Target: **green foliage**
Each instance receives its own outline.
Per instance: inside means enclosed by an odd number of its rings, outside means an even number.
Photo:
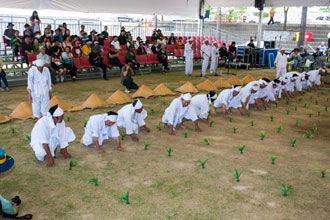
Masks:
[[[249,110],[247,113],[248,118],[249,117],[251,116],[251,112]]]
[[[296,124],[295,122],[296,126],[299,126],[300,120],[298,119],[296,119]]]
[[[288,99],[286,99],[286,104],[289,105],[290,104],[290,100]]]
[[[282,192],[284,197],[285,196],[286,197],[287,196],[289,191],[293,190],[293,187],[290,185],[282,184],[282,187],[277,187],[278,190],[279,188]]]
[[[314,102],[317,106],[318,104],[318,100],[315,100]]]
[[[277,132],[280,133],[283,131],[283,128],[281,124],[278,128],[277,126]]]
[[[74,167],[78,164],[74,162],[73,158],[71,158],[69,162],[69,170],[72,170],[72,167]]]
[[[330,97],[328,97],[327,99],[327,103],[330,99]]]
[[[296,138],[291,138],[293,139],[290,138],[291,147],[295,147],[296,142]]]
[[[159,124],[154,127],[159,131],[163,130],[162,129],[161,126],[161,122],[159,122]]]
[[[254,124],[255,120],[250,120],[252,121],[249,121],[250,126],[254,126]]]
[[[315,122],[312,126],[312,131],[315,133],[318,129],[316,124]]]
[[[278,105],[278,102],[276,100],[274,103],[277,109]]]
[[[165,100],[161,100],[161,104],[163,105],[167,105],[167,101]]]
[[[184,132],[184,138],[187,138],[188,136],[188,131],[186,129]]]
[[[119,198],[126,201],[126,204],[130,204],[129,197],[129,192],[127,189],[123,194],[118,196]]]
[[[314,136],[311,132],[307,131],[305,135],[308,139],[310,139],[314,137]]]
[[[324,110],[327,112],[328,111],[328,107],[326,106],[324,106]]]
[[[214,121],[212,119],[209,123],[209,127],[213,127],[214,123]]]
[[[300,96],[300,98],[298,98],[298,101],[301,102],[303,100]]]
[[[151,108],[150,113],[150,114],[154,114],[155,112],[154,108]]]
[[[322,178],[326,178],[326,169],[319,169],[320,173],[321,171],[321,176]]]
[[[243,145],[237,148],[240,152],[240,154],[243,154],[244,148],[245,150],[246,145]]]
[[[65,118],[65,121],[70,122],[71,118],[70,114],[69,116],[68,114]]]
[[[289,108],[286,110],[287,115],[291,114],[289,113],[291,112]]]
[[[273,121],[274,121],[274,116],[272,115],[270,115],[270,120]]]
[[[317,115],[320,116],[321,112],[321,110],[317,110]]]
[[[294,110],[297,111],[298,110],[298,106],[296,105],[294,105]]]
[[[99,180],[95,175],[93,178],[87,181],[88,185],[90,183],[94,183],[95,186],[98,186],[98,182]]]
[[[173,152],[172,148],[169,148],[165,147],[166,150],[168,154],[168,157],[170,157],[172,152]]]
[[[236,182],[240,182],[240,180],[241,172],[240,174],[236,168],[235,169],[234,177],[236,178]]]
[[[121,140],[124,140],[126,136],[126,133],[120,129],[119,128],[120,137],[121,135]]]
[[[270,156],[271,162],[273,164],[275,164],[275,160],[278,158],[275,156]]]
[[[25,132],[23,136],[25,140],[30,141],[31,139],[31,137],[26,133]]]
[[[228,117],[230,122],[232,122],[234,120],[232,116],[230,116]]]
[[[308,104],[305,100],[304,105],[305,109],[306,108]]]
[[[267,106],[266,105],[263,106],[265,111],[266,109],[267,111]]]
[[[206,145],[210,145],[210,143],[208,139],[208,138],[205,137],[202,141],[202,143],[205,143]]]
[[[324,95],[325,94],[324,91],[321,91],[321,95]]]
[[[151,144],[151,142],[147,141],[145,141],[144,144],[144,150],[148,150],[148,148]]]
[[[88,120],[84,120],[83,125],[84,123],[84,127],[86,127]]]
[[[7,128],[7,132],[5,133],[12,134],[16,134],[17,132],[17,130],[15,126],[10,126]]]
[[[232,127],[233,131],[233,133],[237,133],[235,132],[239,129],[236,127]]]
[[[307,115],[311,118],[313,114],[312,112],[308,112]]]
[[[57,152],[57,148],[55,148],[54,153],[54,158],[56,158]]]
[[[260,134],[260,140],[265,140],[263,139],[267,136],[266,135],[265,131],[261,131]]]
[[[310,99],[312,100],[313,99],[313,95],[310,95]]]
[[[205,167],[205,165],[208,160],[208,158],[206,158],[206,159],[202,161],[202,160],[199,159],[197,162],[199,162],[198,168],[199,167],[201,167],[203,170]]]

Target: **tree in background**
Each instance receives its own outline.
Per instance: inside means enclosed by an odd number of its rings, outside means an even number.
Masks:
[[[286,31],[287,29],[287,20],[289,7],[283,7],[284,11],[284,21],[283,30]]]
[[[325,8],[320,8],[321,11],[328,13],[330,13],[330,7],[329,6]]]

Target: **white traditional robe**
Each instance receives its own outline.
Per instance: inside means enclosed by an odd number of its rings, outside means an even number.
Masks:
[[[189,42],[185,44],[184,52],[185,62],[185,74],[187,75],[191,75],[193,71],[193,62],[194,54],[192,44],[190,44]]]
[[[202,94],[194,96],[191,100],[190,106],[191,104],[191,106],[194,110],[198,118],[203,119],[207,119],[208,117],[208,113],[210,109],[210,107],[211,101],[207,98],[207,94]]]
[[[65,126],[65,122],[54,124],[52,116],[48,115],[49,116],[44,116],[37,121],[32,130],[31,135],[31,140],[30,145],[35,153],[36,158],[42,162],[47,154],[42,144],[48,144],[51,154],[54,158],[55,149],[59,146],[62,149],[66,148],[70,142],[74,141],[76,137],[75,136],[71,128]]]
[[[139,113],[135,112],[135,107],[134,109],[133,104],[128,104],[121,108],[118,112],[118,114],[117,125],[121,128],[125,129],[127,135],[136,134],[138,134],[139,128],[145,125],[145,121],[144,120],[147,116],[147,112],[144,108],[141,113]]]
[[[312,83],[316,83],[314,84],[319,86],[320,84],[321,86],[321,75],[319,74],[319,70],[313,70],[308,72],[309,76],[309,81],[311,84],[312,86]]]
[[[285,87],[286,91],[290,92],[294,92],[295,82],[294,80],[294,82],[290,81],[294,78],[293,77],[292,78],[293,74],[297,74],[297,72],[288,72],[290,73],[286,73],[284,77],[288,80],[287,81]]]
[[[286,74],[287,70],[287,57],[285,53],[283,55],[279,52],[278,52],[276,57],[274,63],[276,66],[276,77],[278,78]]]
[[[305,90],[306,89],[312,86],[312,83],[308,80],[310,79],[306,80],[305,77],[306,75],[310,75],[308,73],[304,72],[301,74],[303,79],[302,82],[302,86]]]
[[[201,50],[201,55],[203,59],[202,62],[202,75],[205,76],[207,68],[209,64],[209,60],[211,56],[211,49],[210,45],[205,45],[204,43],[201,47],[200,52]]]
[[[82,143],[86,146],[88,146],[92,144],[94,144],[94,137],[98,137],[98,143],[100,146],[102,145],[104,140],[106,140],[110,138],[115,139],[120,136],[119,132],[117,128],[117,124],[116,123],[110,126],[105,125],[107,115],[106,113],[104,114],[100,114],[91,116],[89,119],[85,128],[85,132],[82,139]]]
[[[49,109],[49,93],[52,89],[51,84],[51,79],[49,69],[46,67],[44,67],[42,72],[39,71],[36,66],[33,66],[29,69],[28,74],[28,87],[27,85],[28,90],[31,90],[32,100],[32,105],[33,115],[38,118],[42,115],[45,117]]]
[[[298,77],[296,78],[295,85],[296,90],[300,92],[302,91],[304,81],[306,81],[304,75],[305,74],[298,74]]]
[[[182,123],[183,118],[185,118],[194,121],[198,119],[198,118],[194,109],[191,104],[191,102],[188,106],[184,107],[183,107],[182,103],[182,99],[183,98],[179,97],[173,100],[169,106],[165,111],[163,116],[162,117],[162,122],[169,125],[173,125],[173,130],[175,130],[176,126],[181,123]]]
[[[227,110],[230,108],[238,108],[242,106],[241,103],[240,99],[237,96],[239,96],[239,94],[236,96],[233,96],[233,93],[234,89],[225,89],[219,94],[217,98],[214,102],[214,107],[217,108],[222,108],[223,103],[226,107],[226,111]]]
[[[210,72],[212,73],[216,73],[216,70],[218,66],[219,54],[219,50],[216,46],[212,45],[211,55],[211,59]]]
[[[274,86],[272,85],[277,83],[271,82],[265,87],[265,93],[266,97],[265,101],[267,102],[271,101],[275,101],[277,99],[275,98],[276,92],[276,88],[272,87]]]

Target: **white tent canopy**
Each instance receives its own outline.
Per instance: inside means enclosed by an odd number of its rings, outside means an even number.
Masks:
[[[265,7],[274,7],[293,6],[297,7],[302,6],[329,6],[330,4],[330,0],[278,0],[265,0]],[[213,7],[254,7],[255,5],[255,0],[229,0],[231,1],[225,0],[205,0],[205,4],[210,6]]]

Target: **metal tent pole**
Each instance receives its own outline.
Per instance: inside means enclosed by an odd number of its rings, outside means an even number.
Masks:
[[[261,46],[262,34],[263,28],[262,24],[263,26],[262,22],[263,18],[263,10],[259,10],[259,21],[258,28],[257,43],[257,48],[260,48]]]
[[[306,28],[307,12],[307,7],[305,6],[303,7],[302,8],[301,23],[300,27],[299,40],[297,44],[298,49],[299,47],[304,45],[304,41]]]
[[[217,21],[216,25],[217,23],[216,28],[216,38],[217,40],[221,40],[221,7],[218,7],[217,10]]]

